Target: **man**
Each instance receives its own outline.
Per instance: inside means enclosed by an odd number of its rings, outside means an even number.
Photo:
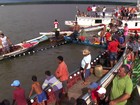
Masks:
[[[106,7],[104,6],[102,11],[103,13],[103,19],[105,17]]]
[[[63,93],[63,95],[64,93],[67,98],[68,94],[68,90],[67,83],[69,76],[69,74],[67,66],[64,61],[62,56],[58,56],[57,59],[58,59],[58,63],[59,63],[58,67],[55,72],[55,76],[62,82],[63,90],[64,90]]]
[[[126,104],[128,99],[129,99],[132,92],[133,86],[131,78],[126,74],[129,72],[129,69],[127,65],[122,65],[118,71],[118,75],[114,78],[113,83],[111,89],[110,99],[111,101],[110,100],[109,105],[124,105]]]
[[[52,75],[50,71],[46,71],[45,74],[46,74],[46,78],[42,86],[43,90],[44,89],[49,85],[51,87],[52,87],[56,100],[56,101],[55,105],[60,105],[60,100],[61,102],[60,98],[62,91],[62,83],[53,75]]]
[[[24,89],[20,87],[20,81],[18,80],[14,80],[12,84],[10,85],[16,89],[13,91],[13,101],[12,105],[16,104],[15,103],[15,101],[17,105],[27,105],[25,94],[25,93]]]
[[[90,65],[91,61],[91,55],[89,50],[88,49],[84,49],[83,52],[83,56],[84,56],[81,62],[81,70],[83,70],[82,74],[81,74],[82,76],[83,82],[84,80],[83,84],[86,85],[87,84],[87,80],[90,75],[91,63]]]
[[[80,27],[76,21],[75,24],[73,28],[73,32],[72,36],[71,36],[73,40],[77,40],[78,35],[80,28]]]
[[[36,76],[32,76],[32,82],[33,80],[32,88],[29,95],[30,98],[34,90],[36,92],[37,96],[37,98],[39,105],[45,105],[45,102],[47,99],[45,92],[43,91],[40,84],[37,80],[37,77]]]
[[[92,100],[94,104],[94,105],[98,105],[98,101],[99,99],[97,90],[98,91],[100,87],[98,84],[99,83],[94,82],[92,83],[88,86],[89,91],[88,89],[88,91],[91,95]]]
[[[0,31],[0,45],[1,43],[3,53],[5,54],[10,52],[10,45],[12,45],[12,43],[9,38],[4,35],[2,31]]]
[[[110,64],[112,68],[114,64],[115,65],[117,63],[117,59],[118,45],[119,45],[118,41],[114,38],[113,37],[111,42],[109,42],[108,47],[108,49],[110,57]]]

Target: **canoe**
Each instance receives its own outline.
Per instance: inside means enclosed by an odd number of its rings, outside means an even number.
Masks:
[[[41,36],[34,38],[30,40],[25,41],[28,42],[35,42],[35,41],[39,43],[43,42],[49,39],[49,37],[45,35],[41,35]]]
[[[10,50],[11,50],[9,53],[3,54],[0,55],[0,60],[7,59],[5,58],[15,57],[15,56],[26,52],[30,50],[39,44],[39,42],[37,41],[33,41],[29,42],[25,42],[17,44],[13,46],[12,46]],[[2,52],[2,48],[1,47],[0,52]]]
[[[76,40],[72,40],[71,37],[65,36],[64,37],[65,41],[69,42],[67,43],[71,42],[75,44],[82,44],[83,45],[96,47],[101,48],[106,48],[108,46],[106,44],[100,45],[99,43],[95,44],[91,43],[89,40],[81,41]]]

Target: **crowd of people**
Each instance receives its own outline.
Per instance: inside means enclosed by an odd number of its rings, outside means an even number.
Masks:
[[[92,102],[96,105],[125,105],[130,97],[132,92],[133,86],[132,80],[131,80],[130,76],[131,66],[134,60],[138,55],[140,52],[140,39],[138,34],[136,30],[134,35],[129,35],[128,31],[128,27],[127,22],[122,30],[114,24],[112,23],[109,24],[109,30],[105,27],[101,30],[100,37],[99,41],[97,37],[94,38],[95,43],[99,43],[101,45],[105,43],[107,44],[107,49],[109,53],[110,67],[113,67],[117,62],[118,58],[118,54],[128,41],[128,48],[124,65],[123,65],[119,68],[118,73],[113,80],[111,88],[109,94],[105,94],[108,92],[107,91],[106,89],[95,82],[90,84],[87,88],[90,89],[87,91],[91,94]],[[68,68],[64,60],[63,56],[59,56],[57,57],[58,63],[58,67],[55,72],[54,75],[49,71],[45,71],[46,78],[43,83],[42,86],[37,80],[37,76],[33,75],[31,79],[33,82],[31,86],[31,90],[29,94],[29,99],[32,95],[32,94],[34,90],[37,95],[37,100],[40,105],[45,105],[45,101],[49,99],[48,98],[47,95],[45,91],[48,86],[52,88],[55,95],[56,100],[55,105],[61,105],[62,96],[66,97],[67,99],[68,95],[68,87],[67,82],[68,84],[69,75]],[[82,71],[81,74],[83,82],[82,84],[87,85],[88,83],[88,79],[91,74],[91,54],[89,50],[90,49],[84,49],[83,52],[83,58],[81,61],[80,70]],[[11,86],[15,88],[13,92],[13,101],[12,105],[16,104],[19,105],[27,105],[27,102],[25,94],[25,90],[21,87],[21,84],[19,80],[14,80]],[[10,52],[9,51],[9,45],[12,45],[11,41],[1,32],[0,33],[0,42],[2,46],[3,52],[4,53]],[[73,28],[72,40],[78,40],[83,41],[86,39],[83,37],[79,37],[79,33],[80,27],[76,21],[75,24]],[[87,10],[88,12],[93,11],[94,16],[97,16],[96,9],[94,5],[92,8],[88,7]],[[85,101],[81,99],[76,99],[77,105],[86,105]],[[55,30],[57,31],[59,23],[55,19],[54,24]],[[7,100],[3,100],[3,105],[7,105],[9,104]],[[103,7],[103,17],[105,17],[105,15],[106,7]],[[122,16],[123,19],[126,16]],[[126,11],[127,9],[123,10]]]
[[[137,14],[135,13],[139,10],[138,9],[137,7],[123,7],[125,6],[118,7],[118,6],[112,11],[110,11],[110,16],[113,16],[122,20],[128,20],[137,19]],[[88,6],[86,10],[86,12],[81,12],[78,8],[77,11],[77,16],[90,17],[101,17],[105,18],[107,9],[106,6],[102,6],[98,5],[99,6],[94,5],[92,6]]]

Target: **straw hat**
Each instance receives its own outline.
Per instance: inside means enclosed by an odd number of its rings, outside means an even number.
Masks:
[[[84,49],[83,51],[83,55],[87,55],[91,53],[90,52],[88,49]]]

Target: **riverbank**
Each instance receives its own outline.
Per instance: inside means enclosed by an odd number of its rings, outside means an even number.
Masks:
[[[26,2],[28,1],[13,2],[0,2],[0,6],[1,4],[2,6],[5,5],[23,5],[27,4],[25,5],[30,4],[93,4],[108,5],[129,5],[134,6],[138,4],[135,2],[121,2],[115,1],[117,2],[113,1],[93,1],[89,0],[85,1],[80,0],[76,1],[77,0],[73,1],[61,0],[58,1],[58,0],[54,1],[30,1]]]

